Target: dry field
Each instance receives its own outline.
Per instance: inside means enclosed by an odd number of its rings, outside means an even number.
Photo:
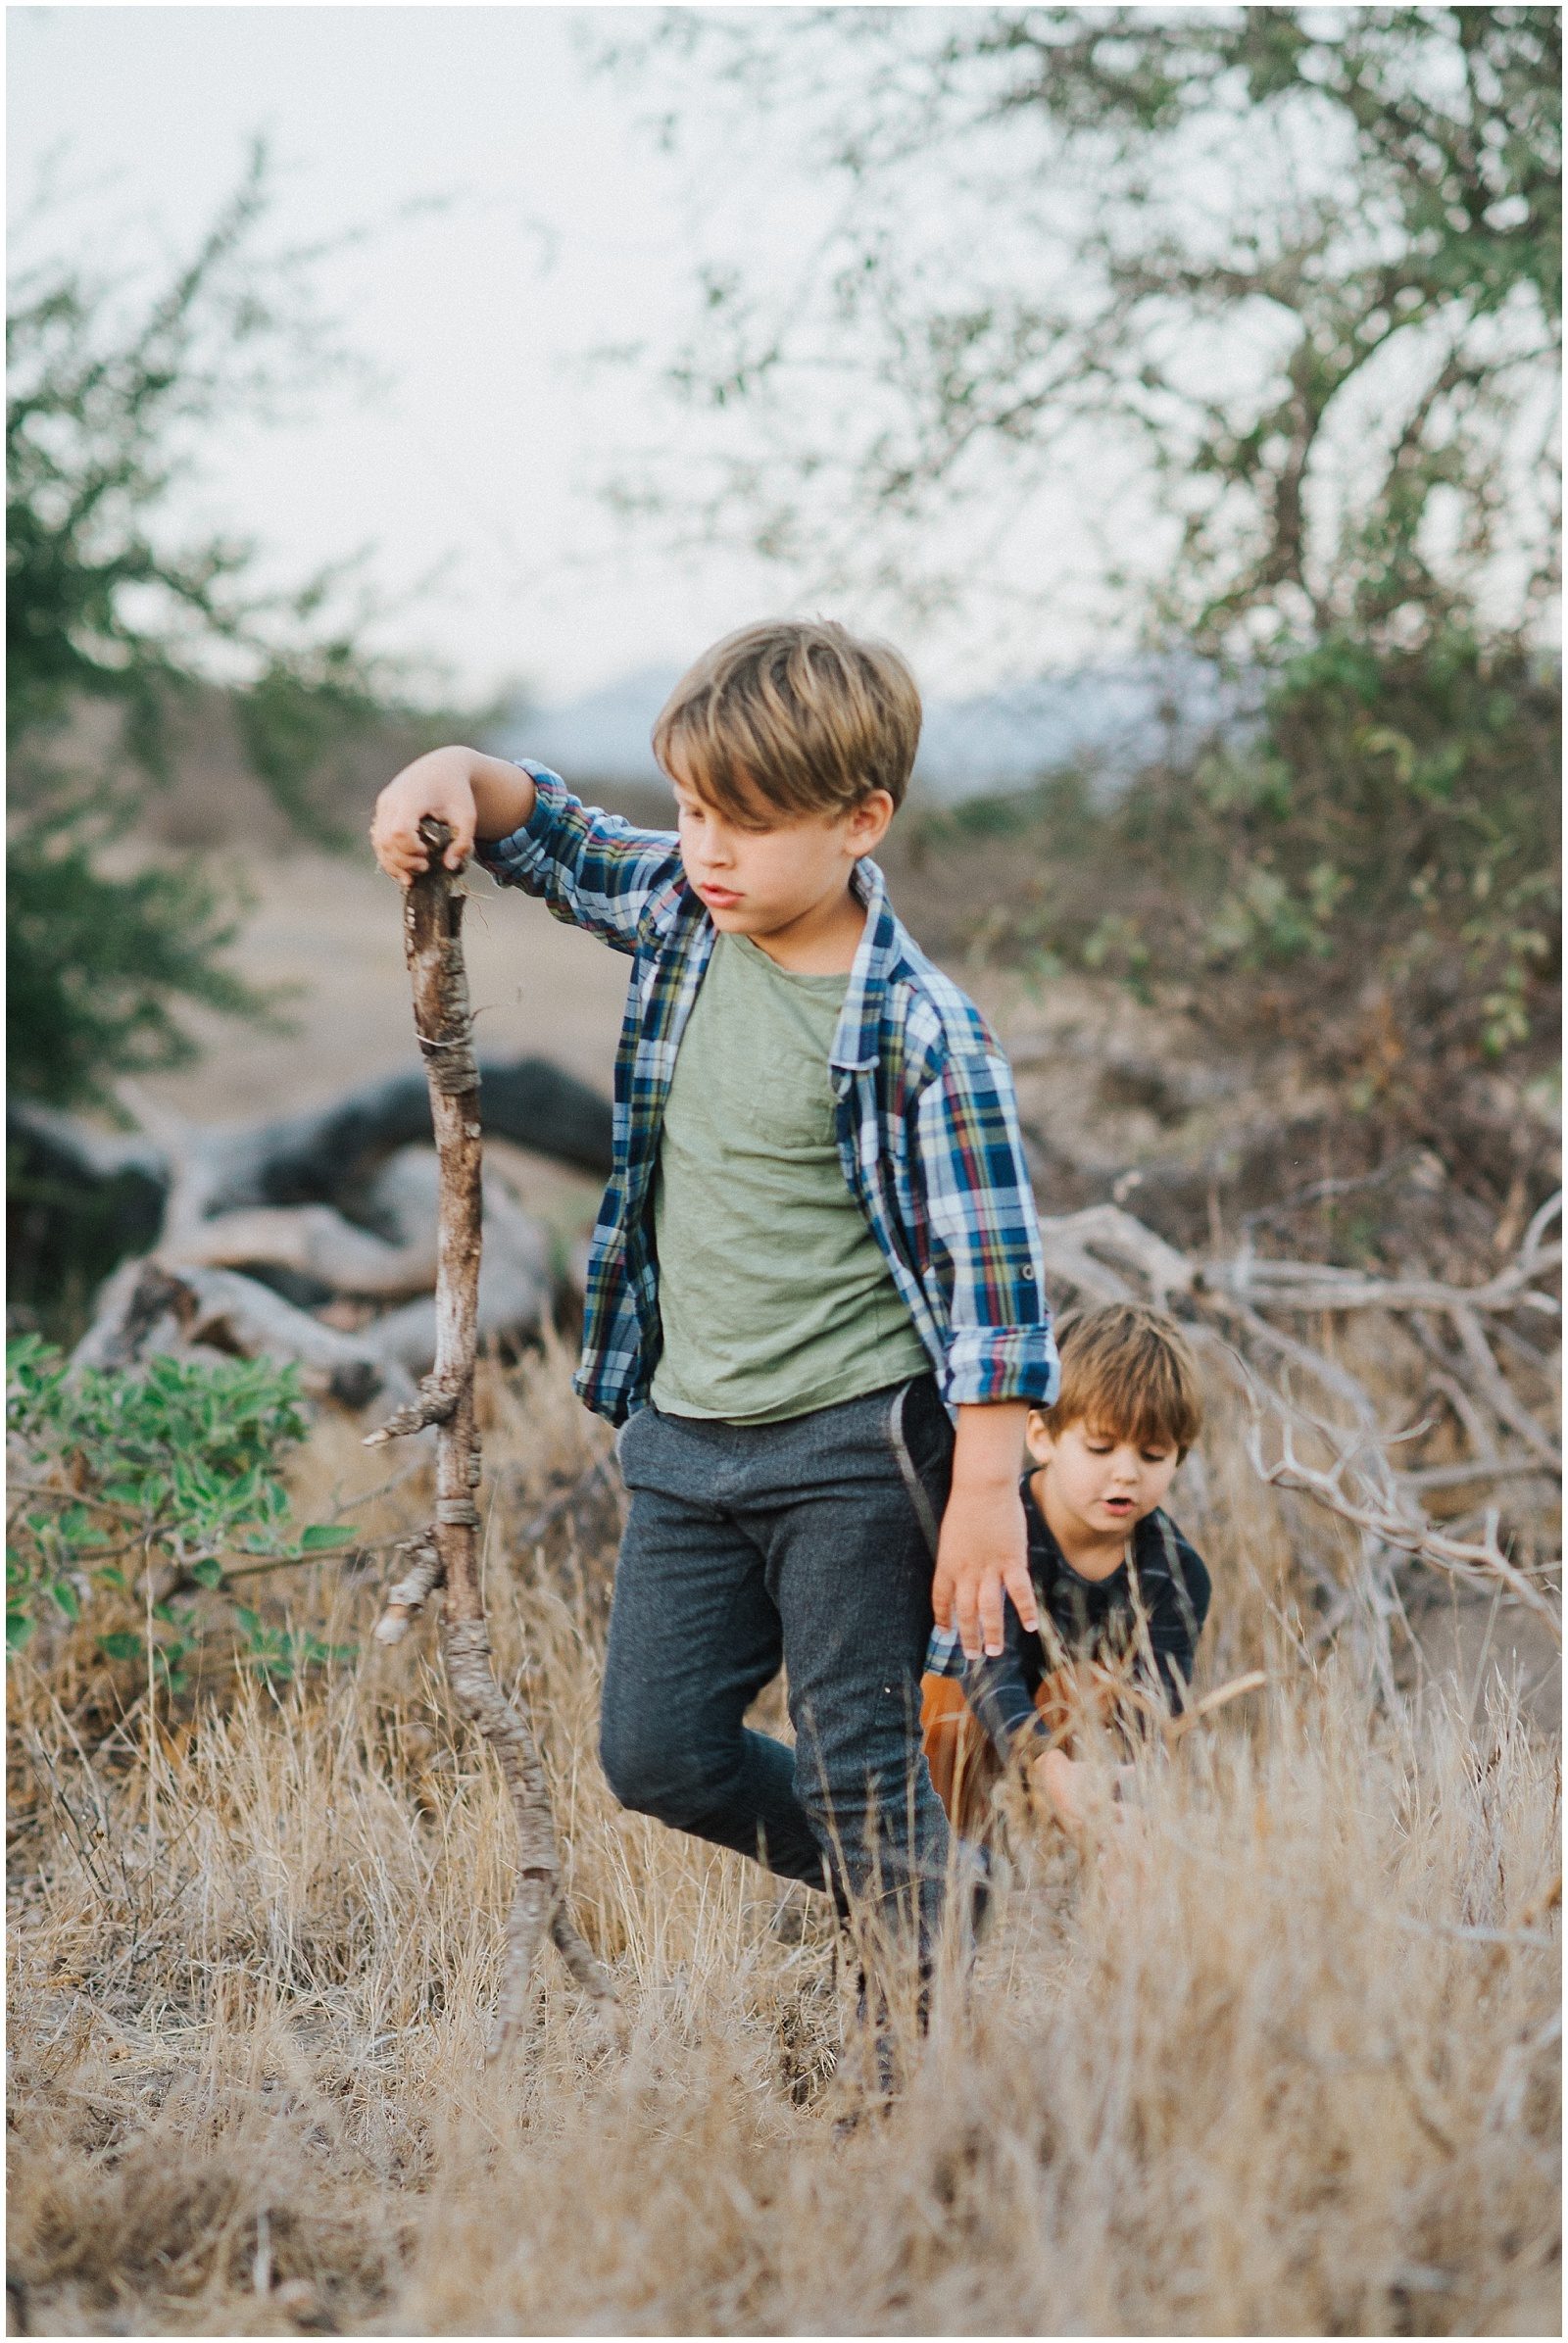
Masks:
[[[582,1480],[609,1439],[571,1400],[561,1352],[485,1376],[487,1586],[501,1675],[529,1700],[546,1747],[579,1917],[619,1977],[630,2041],[616,2052],[547,1956],[533,2037],[501,2068],[481,2062],[508,1891],[511,1822],[492,1761],[452,1726],[429,1624],[393,1650],[370,1641],[378,1574],[329,1561],[261,1581],[268,1618],[313,1626],[360,1656],[277,1694],[220,1674],[170,1713],[122,1688],[111,1703],[85,1627],[40,1633],[13,1666],[11,1708],[11,2327],[40,2333],[1017,2332],[1542,2333],[1558,2331],[1558,1754],[1544,1665],[1485,1603],[1430,1609],[1396,1710],[1345,1651],[1310,1642],[1299,1561],[1344,1571],[1335,1524],[1259,1486],[1223,1408],[1179,1485],[1174,1508],[1211,1562],[1217,1593],[1203,1680],[1267,1666],[1269,1690],[1192,1734],[1148,1781],[1142,1852],[1089,1864],[1013,1822],[997,1918],[972,1981],[945,1997],[899,2103],[870,2114],[846,2044],[832,1935],[817,1900],[613,1808],[595,1758],[598,1677],[617,1517],[609,1480]],[[368,867],[251,854],[247,973],[297,984],[295,1036],[220,1035],[202,1068],[147,1085],[159,1104],[206,1121],[288,1113],[414,1057],[395,895]],[[588,1079],[607,1079],[625,970],[614,956],[513,902],[469,915],[470,962],[486,1050],[545,1049]],[[370,1544],[428,1518],[423,1466],[386,1494],[349,1418],[323,1417],[296,1466],[302,1519],[341,1507]],[[507,1170],[565,1235],[592,1211],[593,1188],[512,1149]],[[1170,1144],[1128,1123],[1115,1148]]]
[[[613,1808],[594,1758],[598,1677],[616,1507],[607,1483],[581,1479],[606,1440],[567,1395],[560,1353],[485,1379],[488,1597],[503,1679],[522,1687],[543,1733],[578,1914],[616,1969],[631,2024],[622,2054],[547,1960],[534,2034],[503,2067],[481,2063],[506,1901],[510,1821],[493,1764],[451,1727],[429,1624],[393,1650],[370,1642],[374,1580],[336,1563],[272,1576],[270,1603],[360,1646],[357,1661],[279,1695],[220,1680],[180,1716],[106,1712],[79,1629],[35,1638],[13,1672],[11,2315],[33,2333],[1550,2333],[1558,2331],[1558,1756],[1492,1671],[1435,1678],[1391,1716],[1345,1656],[1309,1654],[1293,1604],[1295,1517],[1250,1477],[1234,1424],[1220,1416],[1176,1506],[1212,1561],[1218,1596],[1207,1679],[1261,1660],[1275,1680],[1257,1702],[1226,1711],[1149,1776],[1144,1849],[1089,1864],[1015,1828],[998,1919],[971,1983],[946,1996],[902,2100],[870,2114],[842,2041],[832,1941],[817,1900]],[[308,1519],[372,1486],[377,1472],[342,1417],[319,1425],[295,1474]],[[351,1512],[368,1539],[422,1518],[424,1469]],[[581,1494],[532,1538],[555,1490]]]

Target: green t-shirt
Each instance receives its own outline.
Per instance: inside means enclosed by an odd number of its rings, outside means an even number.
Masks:
[[[787,1419],[922,1373],[930,1363],[873,1235],[846,1182],[838,1154],[828,1057],[849,979],[785,971],[748,938],[720,934],[683,1034],[665,1107],[654,1195],[663,1345],[652,1384],[652,1400],[665,1413],[755,1424]]]

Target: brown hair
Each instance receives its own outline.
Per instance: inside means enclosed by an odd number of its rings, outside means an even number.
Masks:
[[[1184,1457],[1201,1430],[1202,1412],[1196,1359],[1184,1334],[1169,1316],[1138,1303],[1114,1303],[1064,1321],[1058,1335],[1062,1385],[1054,1406],[1033,1411],[1054,1436],[1080,1421],[1116,1438],[1153,1446],[1174,1445]]]
[[[704,799],[738,821],[756,823],[760,807],[785,813],[848,812],[874,791],[884,790],[901,805],[913,764],[921,726],[920,695],[906,662],[890,645],[858,639],[835,621],[782,620],[757,622],[722,639],[702,656],[678,682],[654,724],[651,745],[666,772],[673,753],[682,760],[681,778]]]

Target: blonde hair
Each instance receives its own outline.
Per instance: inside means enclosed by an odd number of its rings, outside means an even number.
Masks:
[[[760,808],[783,813],[847,812],[880,789],[901,805],[914,764],[922,714],[918,689],[906,662],[890,645],[858,639],[835,621],[786,620],[760,621],[730,634],[708,650],[679,680],[652,728],[653,751],[667,773],[678,756],[682,780],[706,801],[741,822],[756,823]]]
[[[1197,1363],[1188,1341],[1172,1318],[1140,1303],[1114,1303],[1064,1321],[1058,1336],[1062,1377],[1058,1396],[1053,1407],[1032,1411],[1054,1437],[1079,1421],[1113,1438],[1151,1446],[1175,1446],[1184,1457],[1202,1428],[1202,1410]]]

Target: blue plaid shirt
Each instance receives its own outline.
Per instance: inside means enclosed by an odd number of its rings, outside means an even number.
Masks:
[[[1024,1398],[1047,1405],[1057,1389],[1057,1360],[1044,1286],[1038,1220],[1021,1144],[1009,1069],[984,1019],[965,995],[923,956],[892,910],[877,865],[861,859],[852,881],[868,913],[830,1055],[839,1155],[847,1184],[874,1234],[950,1405]],[[553,914],[628,954],[633,963],[614,1074],[613,1165],[594,1234],[587,1276],[583,1356],[572,1387],[588,1406],[616,1424],[646,1402],[662,1344],[651,1200],[663,1110],[683,1031],[716,935],[710,913],[687,882],[673,833],[643,830],[579,803],[557,774],[524,760],[538,795],[530,820],[509,837],[479,844],[477,856],[498,880],[542,899]]]

